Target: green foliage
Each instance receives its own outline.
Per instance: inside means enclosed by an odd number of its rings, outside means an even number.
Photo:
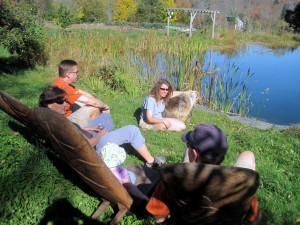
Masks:
[[[24,127],[0,110],[0,184],[1,188],[0,199],[2,206],[0,210],[0,224],[90,224],[88,218],[98,206],[101,199],[88,186],[83,183],[79,177],[51,152],[51,148],[44,146],[43,142],[30,138],[32,131],[24,129]],[[300,187],[300,178],[299,174],[300,156],[299,128],[292,128],[285,131],[271,130],[259,130],[229,119],[225,116],[213,114],[194,109],[191,124],[187,124],[187,130],[192,129],[194,125],[201,123],[213,123],[220,127],[227,134],[229,147],[223,166],[228,166],[233,164],[237,155],[246,149],[255,152],[257,170],[260,175],[260,184],[257,194],[262,214],[262,224],[266,225],[281,224],[294,224],[299,215],[300,199],[299,191]],[[56,64],[51,67],[38,68],[20,76],[8,76],[1,74],[1,84],[8,84],[3,89],[31,107],[35,106],[39,94],[44,87],[49,84],[54,76]],[[139,96],[133,97],[128,95],[124,92],[114,91],[108,92],[96,86],[94,92],[96,96],[111,106],[112,110],[111,114],[117,127],[133,124],[137,124],[136,119],[133,115],[134,111],[140,106],[147,92],[140,92]],[[150,151],[153,155],[159,155],[167,157],[169,163],[181,162],[185,144],[179,140],[181,133],[173,132],[165,132],[145,131],[141,130]],[[129,225],[156,224],[149,215],[126,215],[120,224]],[[107,224],[112,219],[114,214],[113,210],[110,206],[96,222],[100,224]],[[128,154],[125,163],[143,165],[142,161],[133,154]],[[24,85],[31,87],[30,91],[23,89]],[[81,88],[83,81],[79,81],[76,85]],[[85,89],[90,91],[88,84]]]
[[[129,21],[130,18],[132,18],[136,11],[137,6],[135,2],[136,1],[130,0],[117,0],[117,1],[114,12],[113,19],[113,20],[120,21]]]
[[[17,54],[20,60],[22,60],[26,65],[30,66],[34,66],[37,64],[45,64],[47,57],[45,51],[44,33],[44,29],[42,23],[36,15],[32,15],[32,8],[28,5],[23,3],[13,4],[8,4],[1,0],[0,3],[0,44],[7,48],[11,54]]]
[[[60,6],[58,10],[58,14],[56,19],[55,20],[56,24],[57,24],[63,28],[66,28],[70,26],[73,22],[73,17],[69,9],[64,6],[61,3]]]
[[[225,67],[226,71],[221,73],[219,68],[217,68],[212,76],[211,75],[205,85],[204,100],[205,98],[204,104],[211,107],[215,110],[220,111],[226,113],[234,113],[240,115],[247,115],[250,109],[251,105],[250,98],[250,94],[247,89],[247,82],[254,74],[250,72],[250,68],[247,74],[243,77],[239,72],[239,68],[234,64],[229,64]]]
[[[140,92],[140,87],[139,83],[141,82],[141,77],[134,77],[134,74],[130,74],[130,72],[120,65],[112,65],[108,66],[102,66],[99,71],[99,74],[94,75],[101,78],[105,84],[107,86],[108,86],[111,91],[115,91],[124,92],[134,97],[138,96]]]
[[[76,0],[75,2],[74,0],[77,9],[80,9],[80,14],[81,21],[86,22],[103,21],[101,22],[107,21],[107,12],[106,14],[107,6],[107,1],[99,0],[94,0],[84,1]]]
[[[286,22],[293,28],[295,33],[299,33],[300,31],[300,1],[297,6],[296,6],[294,10],[286,10],[285,19]]]
[[[138,2],[136,20],[138,22],[164,22],[159,19],[161,19],[159,15],[163,9],[162,4],[160,0],[139,0]]]

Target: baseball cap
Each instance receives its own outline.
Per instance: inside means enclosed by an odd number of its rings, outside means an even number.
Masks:
[[[212,161],[223,161],[225,155],[227,150],[227,138],[223,131],[213,124],[200,124],[195,127],[193,131],[189,131],[184,133],[181,138],[182,141],[187,143],[187,145],[197,150],[201,157]]]

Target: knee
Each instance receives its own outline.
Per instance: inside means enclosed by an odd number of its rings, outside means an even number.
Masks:
[[[98,108],[93,107],[92,106],[89,112],[90,117],[92,118],[96,118],[98,115],[99,117],[100,111]]]
[[[238,160],[241,160],[246,161],[250,164],[248,165],[251,165],[251,169],[256,170],[255,156],[254,156],[253,152],[249,151],[245,151],[243,152],[238,156]]]

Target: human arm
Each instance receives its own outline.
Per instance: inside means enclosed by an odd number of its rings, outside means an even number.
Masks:
[[[110,109],[109,106],[104,103],[100,100],[92,96],[89,96],[84,95],[80,96],[77,100],[77,101],[85,104],[91,106],[98,108],[100,108],[101,111],[108,111]]]
[[[162,113],[165,109],[165,103],[163,102],[157,103],[155,98],[151,96],[149,96],[144,100],[143,107],[143,118],[147,123],[154,124],[160,124],[166,128],[167,129],[172,125],[166,120],[162,117]]]
[[[147,121],[152,124],[163,124],[166,128],[167,129],[171,127],[171,123],[167,120],[163,118],[157,118],[153,117],[152,112],[151,110],[145,110]]]
[[[193,92],[192,90],[187,90],[189,91],[173,91],[172,95],[169,97],[172,98],[184,93],[189,94]]]
[[[108,133],[107,129],[99,129],[99,130],[96,134],[96,135],[90,138],[88,138],[89,143],[93,146],[91,147],[95,147],[96,145],[104,135]]]

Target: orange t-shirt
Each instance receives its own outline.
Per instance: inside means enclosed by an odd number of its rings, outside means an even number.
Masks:
[[[51,85],[54,86],[56,86],[62,89],[66,92],[66,101],[67,103],[65,117],[68,117],[72,112],[70,108],[71,105],[75,103],[75,101],[77,101],[80,96],[84,95],[79,92],[79,89],[72,85],[65,82],[59,77],[57,77],[52,83]]]
[[[168,200],[169,198],[166,192],[166,189],[163,183],[163,182],[160,181],[151,197],[146,206],[146,210],[151,214],[154,216],[158,216],[167,217],[170,213],[169,207],[165,204],[170,200]]]

